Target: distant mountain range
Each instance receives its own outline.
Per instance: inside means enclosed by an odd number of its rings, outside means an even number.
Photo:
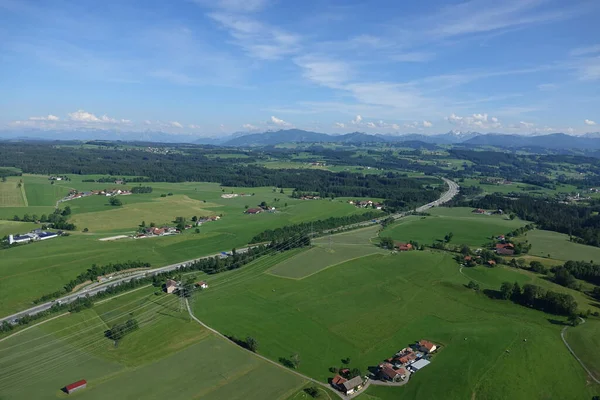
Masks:
[[[190,135],[179,135],[156,131],[132,132],[101,130],[55,131],[34,130],[14,132],[0,131],[0,140],[97,140],[160,143],[186,143],[238,147],[257,147],[272,146],[285,143],[329,143],[350,144],[373,143],[404,143],[413,148],[430,148],[434,145],[458,145],[470,147],[492,146],[511,149],[518,148],[535,148],[557,150],[573,149],[584,150],[600,150],[600,132],[590,133],[580,136],[574,136],[561,133],[542,135],[513,135],[505,134],[451,131],[443,134],[432,135],[414,134],[397,135],[371,134],[356,132],[339,135],[333,135],[296,129],[256,133],[239,132],[215,138],[200,138]]]

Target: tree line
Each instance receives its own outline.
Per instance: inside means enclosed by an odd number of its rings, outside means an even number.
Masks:
[[[486,209],[501,209],[505,212],[513,213],[523,220],[533,221],[540,228],[570,235],[571,240],[584,244],[600,247],[600,205],[591,206],[562,204],[555,200],[528,196],[523,196],[516,199],[503,196],[499,194],[485,195],[483,198],[465,202],[460,205]]]
[[[343,226],[350,225],[378,218],[382,216],[382,212],[377,212],[369,211],[369,212],[341,217],[331,217],[323,220],[319,220],[284,226],[279,228],[266,230],[256,235],[251,239],[250,243],[258,243],[275,241],[300,235],[308,235],[312,233],[321,233],[326,230],[334,229]]]
[[[512,284],[509,282],[503,282],[500,288],[499,295],[502,299],[510,300],[518,304],[544,311],[549,313],[568,316],[576,313],[578,305],[574,298],[569,294],[554,292],[532,284],[525,284],[522,288],[516,281]]]
[[[35,214],[30,214],[26,213],[21,217],[15,214],[12,221],[34,222],[38,221],[45,224],[51,225],[52,228],[62,230],[67,230],[71,231],[76,229],[76,226],[74,224],[67,221],[68,218],[71,214],[71,208],[67,205],[63,210],[56,208],[53,213],[49,214],[43,214],[39,217]]]
[[[139,186],[135,187],[132,187],[131,191],[133,194],[152,193],[153,189],[152,187],[148,186]]]
[[[283,187],[292,187],[300,191],[318,193],[322,197],[362,197],[383,198],[387,200],[387,206],[396,209],[405,209],[418,204],[428,203],[438,198],[442,191],[441,188],[425,187],[431,183],[439,183],[438,179],[416,179],[392,172],[380,175],[368,175],[346,172],[334,173],[322,170],[296,169],[271,169],[259,166],[232,162],[231,160],[208,157],[200,149],[188,148],[185,153],[154,154],[138,150],[125,151],[106,149],[87,149],[67,147],[54,147],[48,144],[34,143],[2,143],[0,147],[0,157],[5,163],[17,166],[27,173],[46,174],[59,173],[84,174],[131,175],[138,176],[156,182],[217,182],[225,186],[262,187],[266,186]]]

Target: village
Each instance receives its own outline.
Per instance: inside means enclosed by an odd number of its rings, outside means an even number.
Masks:
[[[383,205],[382,203],[370,200],[349,200],[348,203],[357,207],[358,208],[371,208],[379,210],[383,210]]]
[[[129,190],[123,189],[108,189],[94,190],[82,192],[72,189],[74,190],[70,190],[69,194],[58,202],[64,202],[80,198],[96,195],[104,196],[108,197],[120,195],[130,195],[133,193]]]
[[[431,363],[432,355],[439,350],[439,346],[427,340],[420,340],[419,342],[404,348],[399,351],[390,358],[386,359],[375,367],[369,367],[370,373],[364,377],[359,374],[360,371],[356,369],[344,368],[339,369],[334,377],[330,381],[331,386],[335,389],[350,397],[354,397],[362,390],[370,385],[401,386],[407,383],[411,376]]]

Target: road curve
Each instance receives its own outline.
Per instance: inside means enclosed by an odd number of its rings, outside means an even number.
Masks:
[[[44,303],[5,317],[0,318],[0,324],[6,321],[14,324],[18,318],[28,315],[33,315],[48,310],[56,303],[70,303],[74,301],[78,298],[82,298],[86,296],[92,296],[105,291],[109,288],[132,280],[155,275],[163,272],[174,271],[188,264],[199,260],[218,256],[223,253],[218,253],[158,268],[144,271],[98,285],[92,288],[82,290],[77,292],[60,298],[54,301]],[[459,185],[453,181],[443,177],[441,178],[448,186],[448,190],[442,194],[440,198],[432,202],[416,208],[416,212],[423,212],[431,208],[450,201],[459,191]],[[335,231],[365,226],[370,226],[379,223],[379,219],[361,223],[336,228]],[[390,215],[395,220],[410,214],[410,212],[404,212]],[[242,253],[247,251],[249,247],[245,247],[237,250],[237,252]]]
[[[566,340],[564,336],[565,331],[567,330],[568,326],[565,326],[561,331],[561,338],[563,342],[569,351],[573,356],[579,363],[587,373],[591,379],[595,381],[598,384],[600,384],[600,380],[597,379],[585,365],[572,349]],[[579,317],[583,324],[586,322],[584,318]]]

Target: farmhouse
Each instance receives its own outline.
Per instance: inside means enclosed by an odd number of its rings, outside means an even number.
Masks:
[[[404,368],[394,369],[392,365],[388,363],[383,363],[379,365],[378,377],[379,376],[381,380],[396,382],[400,380],[404,380],[406,377],[406,371]]]
[[[486,211],[480,208],[476,209],[475,209],[471,212],[478,214],[485,214],[486,212]]]
[[[206,289],[208,288],[208,284],[204,281],[198,281],[200,282],[196,282],[195,285],[196,287],[202,289]]]
[[[421,351],[425,352],[426,353],[430,353],[434,352],[437,348],[437,346],[433,343],[429,341],[425,340],[421,340],[418,344]]]
[[[347,381],[342,384],[343,388],[342,390],[346,395],[350,395],[358,391],[363,387],[363,382],[364,384],[362,377],[358,376]]]
[[[8,235],[8,244],[21,243],[26,243],[32,241],[45,240],[57,237],[60,234],[52,232],[42,231],[38,229],[26,234],[20,235]]]
[[[65,386],[65,391],[69,394],[70,394],[78,390],[86,388],[87,384],[87,380],[80,380],[78,381],[73,383]]]
[[[496,250],[496,253],[500,255],[505,255],[510,256],[514,255],[514,250],[507,248],[501,248]]]
[[[413,248],[412,244],[408,243],[404,243],[396,242],[394,247],[399,251],[409,251],[413,249]]]
[[[176,290],[177,286],[177,282],[173,280],[169,279],[170,280],[167,280],[165,287],[166,292],[170,294],[174,292]]]
[[[252,214],[252,215],[261,213],[264,210],[260,208],[250,208],[245,211],[246,214]]]

